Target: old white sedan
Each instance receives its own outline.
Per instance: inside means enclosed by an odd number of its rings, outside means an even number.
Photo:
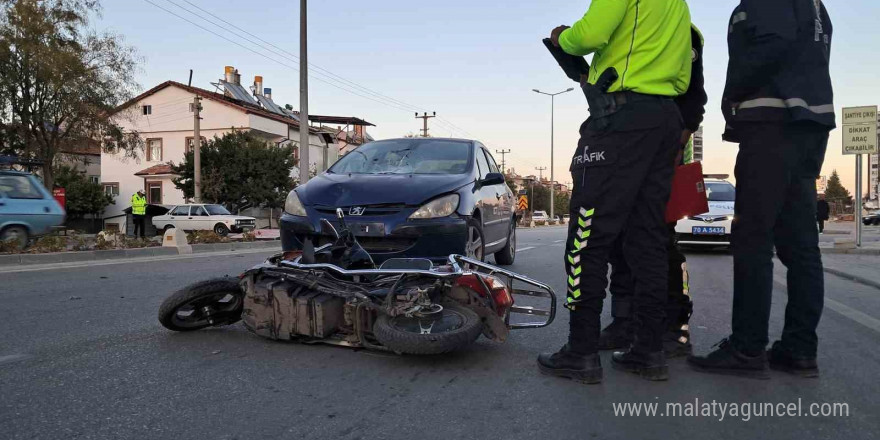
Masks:
[[[187,231],[198,230],[212,230],[219,235],[226,236],[230,231],[238,233],[253,230],[256,226],[256,220],[252,217],[233,215],[221,205],[213,204],[187,204],[175,206],[164,215],[153,217],[152,222],[156,229],[163,232],[171,228],[175,228]]]

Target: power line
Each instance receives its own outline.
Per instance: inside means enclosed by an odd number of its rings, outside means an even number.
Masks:
[[[326,69],[310,63],[315,79],[343,91],[402,111],[409,111],[422,108],[380,93],[342,77]],[[265,44],[261,44],[237,33],[171,0],[166,1],[182,10],[248,42],[263,50],[299,64],[299,57],[270,42],[259,37],[227,21],[213,13],[187,0],[182,0],[195,8],[209,15],[219,21]],[[242,48],[285,67],[293,69],[299,68],[280,61],[270,56],[224,36],[149,0],[144,1],[217,37],[221,38]],[[452,131],[456,131],[471,135],[467,131],[444,119],[440,123]],[[265,45],[278,49],[274,50]],[[319,75],[330,79],[318,77]]]

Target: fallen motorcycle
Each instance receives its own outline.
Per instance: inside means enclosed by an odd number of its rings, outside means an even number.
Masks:
[[[316,249],[305,249],[302,253],[277,255],[243,273],[239,278],[220,278],[199,282],[175,292],[161,304],[158,321],[166,328],[176,331],[189,331],[232,324],[241,320],[250,332],[270,339],[329,344],[388,351],[403,354],[439,354],[459,349],[475,341],[481,334],[494,341],[505,342],[511,329],[524,329],[545,327],[554,321],[556,310],[556,295],[548,285],[461,255],[450,255],[446,264],[438,266],[426,259],[390,259],[377,268],[368,253],[359,245],[353,232],[347,227],[341,210],[337,210],[340,226],[339,232],[328,221],[323,224],[336,238],[335,242]],[[516,296],[537,298],[536,302],[549,302],[547,308],[514,305]],[[545,319],[535,322],[511,323],[511,315],[536,315]]]

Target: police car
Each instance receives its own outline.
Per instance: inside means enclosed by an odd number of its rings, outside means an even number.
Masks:
[[[705,175],[705,181],[710,211],[704,214],[684,218],[678,222],[675,229],[678,239],[678,243],[682,245],[691,245],[729,247],[732,223],[734,217],[735,189],[734,185],[727,181],[728,175]]]

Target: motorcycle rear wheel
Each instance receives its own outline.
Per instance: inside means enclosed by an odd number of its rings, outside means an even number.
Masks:
[[[482,332],[482,322],[479,317],[474,311],[459,305],[452,305],[446,304],[442,312],[442,316],[437,321],[420,323],[417,318],[408,318],[404,316],[391,317],[387,315],[382,315],[376,320],[373,330],[377,340],[384,346],[397,353],[403,354],[426,355],[447,353],[461,348],[474,342]]]
[[[192,284],[177,291],[163,301],[158,313],[158,319],[165,328],[175,331],[192,331],[214,326],[222,326],[232,324],[240,320],[242,315],[244,295],[236,278],[215,278]]]

